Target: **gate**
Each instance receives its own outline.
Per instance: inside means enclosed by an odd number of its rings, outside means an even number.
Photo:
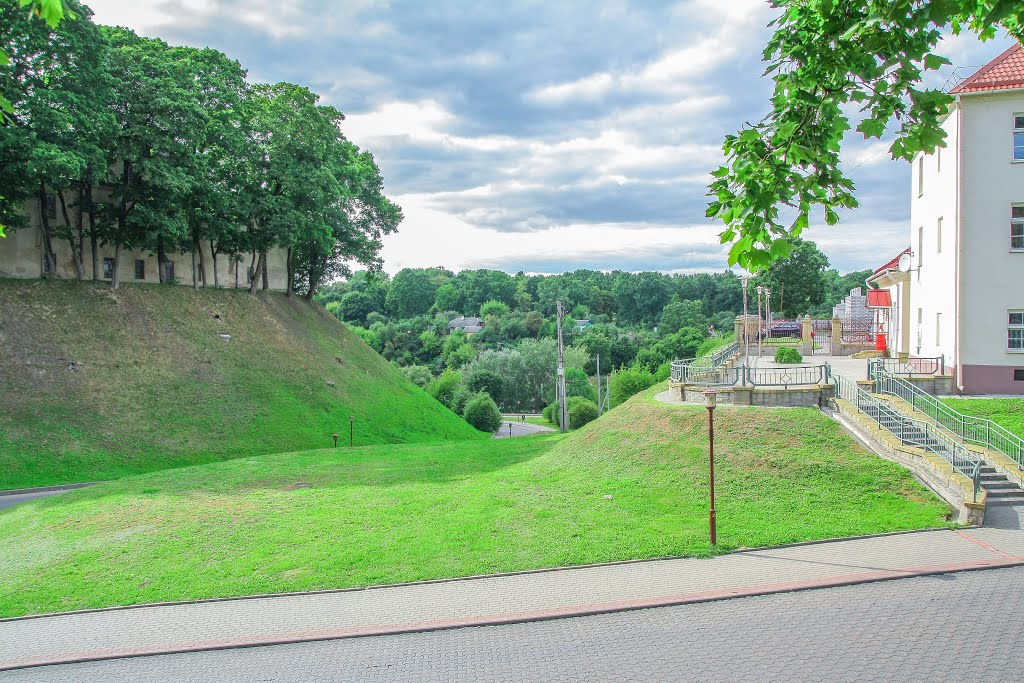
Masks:
[[[816,320],[812,320],[812,346],[813,350],[812,355],[832,355],[832,319]]]

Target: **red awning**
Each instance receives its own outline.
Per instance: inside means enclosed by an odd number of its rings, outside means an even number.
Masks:
[[[869,289],[867,292],[867,308],[892,308],[892,303],[891,295],[888,290],[876,289]]]

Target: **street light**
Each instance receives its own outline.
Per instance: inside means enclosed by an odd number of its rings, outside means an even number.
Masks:
[[[709,533],[711,545],[716,545],[716,518],[714,484],[714,431],[713,414],[717,401],[717,391],[710,389],[704,392],[705,403],[708,411],[709,423],[709,454],[710,476],[710,499],[709,522]]]

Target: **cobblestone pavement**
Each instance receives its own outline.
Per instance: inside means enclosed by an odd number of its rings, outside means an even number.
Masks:
[[[946,575],[524,624],[470,628],[437,632],[139,658],[40,668],[0,674],[3,683],[162,683],[166,681],[268,683],[302,681],[402,682],[567,681],[971,681],[1007,683],[1024,680],[1020,654],[1024,638],[1024,620],[1019,618],[1020,586],[1024,585],[1024,567]]]
[[[1009,519],[1003,528],[929,531],[734,553],[708,560],[682,559],[643,562],[319,594],[302,594],[51,616],[22,620],[0,621],[0,669],[91,659],[110,659],[131,655],[352,637],[587,614],[911,576],[917,574],[1024,564],[1024,536]]]

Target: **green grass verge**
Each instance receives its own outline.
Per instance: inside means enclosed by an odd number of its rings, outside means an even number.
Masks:
[[[1006,398],[983,399],[963,398],[942,398],[942,402],[960,413],[990,419],[1018,436],[1024,437],[1024,399]]]
[[[0,489],[108,479],[149,471],[238,457],[326,447],[336,431],[347,444],[350,416],[354,416],[357,445],[487,438],[414,385],[322,308],[276,293],[261,293],[253,298],[243,291],[151,285],[125,286],[117,292],[93,283],[0,280]],[[221,340],[219,332],[231,335],[229,343]]]
[[[480,442],[378,446],[253,457],[137,476],[0,511],[0,616],[160,601],[371,585],[608,561],[683,555],[704,557],[738,548],[944,525],[949,509],[901,468],[862,449],[833,422],[817,411],[723,408],[716,412],[716,477],[719,547],[707,544],[707,465],[706,412],[702,406],[669,406],[652,400],[653,390],[645,392],[573,434]]]

